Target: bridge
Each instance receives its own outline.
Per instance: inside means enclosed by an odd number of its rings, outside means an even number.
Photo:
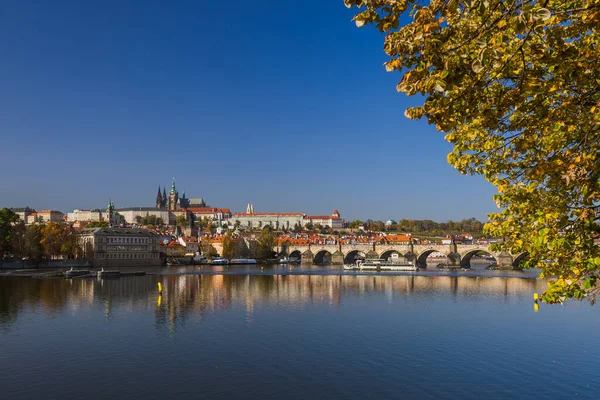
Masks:
[[[453,243],[449,245],[390,244],[367,243],[353,244],[329,244],[325,245],[315,244],[310,244],[306,246],[297,246],[287,243],[273,249],[279,254],[300,259],[303,264],[318,264],[329,261],[333,264],[353,263],[356,258],[378,258],[387,259],[395,254],[407,260],[416,262],[417,266],[423,267],[427,266],[427,258],[433,253],[442,253],[447,258],[440,258],[437,263],[443,263],[451,267],[468,267],[473,256],[481,252],[492,256],[499,268],[511,269],[516,267],[527,257],[527,253],[523,253],[514,255],[507,252],[493,252],[488,245],[465,245]]]

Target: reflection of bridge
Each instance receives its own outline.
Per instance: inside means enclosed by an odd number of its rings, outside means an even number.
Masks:
[[[517,267],[521,261],[525,259],[526,253],[519,254],[514,256],[507,252],[494,252],[486,245],[459,245],[455,244],[445,245],[390,244],[343,244],[321,245],[315,244],[306,246],[284,245],[275,249],[280,254],[300,258],[303,264],[321,263],[328,261],[334,264],[351,263],[357,258],[363,257],[370,258],[381,258],[386,259],[395,254],[410,261],[416,261],[418,266],[426,266],[428,257],[434,253],[441,253],[447,258],[441,258],[439,262],[452,266],[469,266],[472,257],[478,253],[482,252],[492,256],[500,268],[510,268]]]

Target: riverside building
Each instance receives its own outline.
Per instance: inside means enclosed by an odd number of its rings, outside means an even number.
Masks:
[[[81,230],[79,234],[80,243],[87,258],[92,259],[94,267],[113,267],[146,266],[156,266],[161,264],[159,238],[158,234],[151,231],[140,229],[116,228],[87,228]]]

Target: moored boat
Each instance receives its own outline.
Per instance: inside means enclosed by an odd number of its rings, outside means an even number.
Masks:
[[[72,268],[71,269],[64,272],[64,274],[66,278],[70,278],[88,275],[90,275],[91,272],[88,270],[76,270]]]
[[[246,264],[257,264],[257,261],[254,259],[233,259],[228,263],[233,264],[241,265]]]
[[[418,269],[416,265],[411,262],[407,261],[400,261],[380,259],[366,259],[364,260],[357,260],[355,264],[346,264],[342,267],[346,270],[365,270],[388,271],[415,271]]]
[[[211,260],[210,264],[213,265],[227,265],[230,263],[228,259],[226,258],[216,258],[212,260]]]

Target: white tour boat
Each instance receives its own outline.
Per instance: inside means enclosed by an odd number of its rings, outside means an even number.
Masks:
[[[233,259],[228,263],[233,264],[241,265],[250,264],[257,264],[257,261],[254,259]]]
[[[388,271],[415,271],[418,269],[416,265],[411,262],[394,260],[376,259],[367,259],[363,260],[357,260],[355,264],[345,264],[343,268],[346,270],[365,270]]]
[[[227,265],[229,264],[229,260],[226,258],[216,258],[212,260],[210,264],[213,265]]]

